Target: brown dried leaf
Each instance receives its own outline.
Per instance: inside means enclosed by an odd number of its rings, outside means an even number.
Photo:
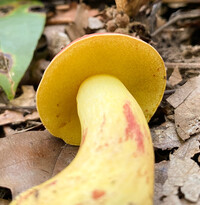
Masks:
[[[200,169],[198,165],[195,161],[191,159],[195,154],[200,152],[200,147],[199,149],[200,141],[200,135],[197,136],[190,139],[186,142],[177,150],[176,150],[174,154],[170,155],[169,168],[168,166],[167,173],[168,177],[161,189],[162,193],[156,192],[157,197],[156,204],[192,204],[190,203],[200,204],[200,198],[199,200],[200,192]],[[179,194],[182,193],[182,199],[179,199]],[[166,179],[166,175],[164,175],[164,179]],[[164,198],[163,201],[160,199]]]
[[[63,141],[57,138],[53,137],[46,131],[36,131],[34,132],[29,132],[8,136],[4,138],[0,138],[0,153],[1,151],[0,160],[1,161],[0,168],[0,186],[5,187],[11,189],[13,197],[14,197],[21,192],[33,186],[41,183],[49,179],[55,172],[55,170],[60,171],[70,161],[71,161],[77,151],[77,147],[70,148],[70,153],[74,153],[73,155],[66,151],[62,158],[63,159],[62,163],[57,161],[60,155],[65,148],[66,150],[70,147],[63,148],[64,144],[65,145]]]
[[[176,132],[175,126],[174,124],[168,121],[164,123],[157,127],[152,128],[151,131],[154,147],[160,149],[164,150],[169,149],[169,150],[172,149],[176,147],[180,147],[182,143],[182,141],[178,136]]]
[[[199,189],[200,191],[200,172],[197,173],[199,174],[196,173],[192,175],[188,176],[188,178],[184,185],[181,188],[181,190],[184,195],[186,199],[192,202],[197,202],[199,198],[200,193]]]
[[[158,183],[162,185],[164,184],[168,177],[168,175],[169,163],[171,162],[167,161],[162,161],[160,162],[155,164],[155,183]]]
[[[57,9],[56,14],[48,19],[47,20],[47,24],[64,24],[72,22],[74,22],[77,8],[77,4],[78,3],[74,2],[72,3],[71,3],[68,10],[63,10]]]
[[[178,196],[176,195],[172,195],[165,197],[162,203],[161,202],[158,204],[156,205],[183,205],[180,200]]]
[[[10,201],[6,200],[0,198],[0,205],[9,205]]]
[[[195,83],[196,85],[195,81],[196,81],[195,79],[197,78],[192,78],[194,79],[187,80],[189,81],[182,86],[176,90],[176,92],[169,97],[168,96],[167,101],[175,108],[176,108],[185,101],[185,100],[193,91],[195,87],[196,89]]]
[[[167,179],[168,175],[167,176],[169,165],[169,161],[163,161],[159,163],[156,163],[155,166],[155,177],[154,194],[154,204],[156,205],[160,204],[160,199],[163,195],[163,185]]]
[[[66,144],[65,145],[62,149],[62,150],[59,155],[56,162],[52,175],[53,176],[60,172],[62,170],[70,164],[71,162],[75,157],[78,150],[78,147],[77,146],[73,146]]]
[[[181,82],[182,81],[182,77],[179,71],[178,67],[174,68],[174,70],[169,78],[169,83],[173,86],[174,86]]]
[[[4,125],[12,123],[19,123],[24,121],[24,117],[22,113],[14,111],[6,110],[4,113],[0,114],[0,125]]]
[[[82,3],[78,5],[76,13],[76,17],[75,18],[74,23],[70,24],[66,26],[66,31],[72,41],[77,39],[78,38],[79,38],[86,34],[85,30],[86,30],[87,26],[88,28],[89,20],[88,22],[89,17],[92,17],[98,14],[99,12],[99,11],[95,9],[91,9],[87,6],[84,4]]]
[[[28,120],[37,120],[39,119],[39,115],[37,111],[32,112],[34,113],[28,114],[25,116],[24,117],[23,113],[15,111],[8,110],[7,109],[4,113],[0,114],[0,126],[8,124],[15,124],[27,121]]]
[[[44,30],[44,35],[46,36],[48,45],[48,49],[51,56],[52,57],[53,57],[60,52],[62,48],[66,47],[70,42],[70,40],[68,36],[65,32],[65,26],[63,25],[54,25],[52,26],[46,26]]]
[[[9,102],[12,104],[12,105],[21,107],[26,106],[34,106],[36,105],[35,98],[36,93],[33,87],[34,86],[22,86],[22,88],[23,94],[17,98],[14,99]]]
[[[189,80],[186,84],[181,87],[171,96],[166,100],[169,102],[174,108],[175,106],[175,123],[177,131],[179,136],[184,140],[188,139],[192,135],[200,133],[200,109],[198,109],[200,106],[200,76],[199,76]]]
[[[74,40],[81,37],[81,36],[85,35],[85,30],[88,26],[88,21],[89,15],[87,7],[85,4],[80,4],[78,6],[75,19],[74,24],[71,24],[66,26],[66,30],[71,40]]]
[[[88,20],[88,28],[92,30],[95,30],[100,29],[104,27],[104,24],[99,18],[95,17],[89,17]]]

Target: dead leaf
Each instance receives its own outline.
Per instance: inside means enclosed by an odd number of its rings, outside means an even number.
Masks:
[[[184,195],[186,199],[192,202],[197,202],[199,198],[200,193],[199,189],[200,191],[200,177],[199,173],[200,173],[199,171],[198,174],[196,173],[192,175],[188,176],[188,178],[184,185],[181,188],[181,190]]]
[[[158,205],[160,204],[160,200],[163,195],[162,196],[163,192],[163,185],[167,179],[168,175],[169,161],[161,161],[160,163],[156,163],[155,166],[155,177],[154,194],[154,205]]]
[[[0,198],[0,205],[9,205],[10,201],[6,200]]]
[[[163,195],[162,194],[162,188],[163,190],[162,184],[158,183],[155,183],[154,186],[154,203],[152,204],[156,205],[160,205],[161,203],[160,199],[161,199]]]
[[[3,132],[5,136],[16,134],[16,131],[13,129],[8,125],[4,125],[3,128]]]
[[[4,113],[0,114],[0,125],[4,125],[12,123],[18,123],[24,121],[24,117],[22,113],[14,111],[6,110]]]
[[[22,107],[34,106],[36,105],[35,98],[36,93],[33,87],[34,86],[22,86],[22,88],[23,94],[17,98],[14,99],[10,101],[11,104],[15,106]]]
[[[197,78],[193,78],[189,80],[182,86],[176,90],[176,92],[169,97],[168,96],[167,100],[174,108],[176,108],[185,101],[188,96],[198,87],[200,77],[195,77]]]
[[[160,202],[161,203],[156,205],[183,205],[180,200],[178,196],[176,195],[171,195],[166,197],[165,197],[162,203]]]
[[[56,163],[62,151],[65,144],[61,139],[56,138],[51,135],[46,131],[36,131],[34,132],[29,132],[8,136],[4,138],[0,138],[0,153],[1,151],[0,160],[1,161],[0,168],[0,186],[5,187],[11,189],[13,197],[14,197],[21,192],[31,187],[39,184],[49,179],[56,171],[54,170],[59,170],[63,169],[66,164],[71,161],[77,151],[78,147],[73,147],[70,152],[75,154],[70,154],[66,151],[63,155],[63,163]],[[65,149],[69,149],[68,145]]]
[[[71,3],[68,10],[66,11],[65,9],[64,11],[59,9],[56,10],[56,14],[53,16],[47,19],[47,24],[50,25],[55,24],[53,25],[58,24],[64,24],[72,22],[74,22],[77,8],[77,4],[78,3],[75,2]]]
[[[200,107],[200,76],[191,79],[184,85],[177,90],[174,94],[167,99],[168,102],[174,107],[175,107],[175,123],[177,131],[179,136],[184,140],[188,139],[192,135],[200,133],[200,109],[196,109]]]
[[[72,41],[85,35],[85,31],[88,26],[88,21],[89,15],[87,7],[85,4],[79,4],[77,10],[75,20],[73,24],[70,24],[66,26],[66,32],[67,32],[69,36]]]
[[[80,3],[77,8],[75,20],[70,24],[66,25],[66,31],[72,41],[77,39],[78,38],[79,38],[86,34],[86,29],[88,28],[89,22],[89,17],[93,17],[100,13],[99,12],[97,9],[92,9],[84,4],[85,3]]]
[[[176,147],[180,147],[182,143],[182,141],[178,136],[176,132],[175,126],[174,123],[168,121],[164,123],[157,127],[152,128],[151,131],[154,147],[160,149],[165,150],[169,149],[168,150],[172,149]]]
[[[54,25],[52,26],[46,26],[44,30],[44,35],[46,36],[48,48],[49,52],[51,57],[53,57],[57,54],[62,50],[62,48],[66,47],[70,42],[70,40],[68,36],[65,32],[65,26],[63,25]]]
[[[49,61],[45,59],[41,58],[41,59],[34,61],[33,60],[30,66],[31,74],[30,73],[31,79],[30,78],[29,82],[32,82],[33,85],[38,85],[40,82],[42,78],[44,72],[48,66],[50,62],[51,61]]]
[[[100,29],[104,27],[104,23],[102,21],[101,22],[99,18],[95,17],[89,17],[88,20],[88,28],[92,30],[95,30]]]
[[[179,71],[178,67],[174,68],[174,70],[169,78],[169,83],[173,86],[174,86],[181,82],[182,81],[182,77]]]
[[[60,172],[62,170],[70,164],[71,162],[75,157],[78,150],[78,147],[77,146],[73,146],[66,144],[65,145],[62,149],[62,150],[59,155],[56,162],[52,175],[53,176]]]
[[[170,159],[167,171],[168,178],[164,183],[161,190],[162,194],[160,192],[155,194],[159,194],[160,203],[161,205],[166,204],[191,204],[190,203],[200,204],[200,198],[199,200],[200,192],[200,168],[195,161],[191,159],[195,154],[200,152],[200,147],[199,149],[200,144],[199,139],[200,141],[200,135],[192,138],[187,141],[178,148],[174,153],[170,155]],[[183,195],[181,200],[179,197],[180,193]],[[164,175],[164,179],[166,179],[166,175]]]
[[[37,120],[39,119],[39,115],[37,111],[32,112],[34,113],[28,114],[25,116],[24,117],[23,113],[15,111],[10,110],[6,110],[4,113],[0,114],[0,126],[8,124],[15,124],[27,121],[28,120]]]
[[[160,162],[155,164],[155,183],[158,183],[162,185],[164,184],[168,177],[169,161],[162,161]]]

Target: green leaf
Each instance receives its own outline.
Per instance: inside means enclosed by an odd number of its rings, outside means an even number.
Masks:
[[[19,83],[30,63],[32,59],[34,51],[37,45],[37,43],[42,33],[45,23],[45,14],[40,12],[35,12],[33,8],[38,8],[43,6],[43,4],[37,1],[3,0],[1,0],[0,3],[0,85],[3,89],[7,95],[8,99],[12,99],[15,95],[16,89]]]

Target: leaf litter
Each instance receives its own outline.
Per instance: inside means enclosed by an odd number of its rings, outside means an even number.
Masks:
[[[150,125],[155,151],[155,156],[159,150],[160,155],[166,155],[165,160],[158,159],[155,164],[155,191],[154,204],[159,205],[200,204],[199,193],[200,188],[199,157],[200,153],[199,144],[200,140],[199,129],[199,101],[199,77],[194,77],[199,75],[199,65],[200,55],[198,46],[188,45],[189,41],[198,43],[198,38],[194,37],[194,30],[198,29],[198,25],[190,19],[192,8],[188,2],[184,0],[185,4],[180,7],[179,1],[174,0],[165,2],[165,9],[163,9],[161,4],[154,4],[155,9],[148,4],[144,5],[138,12],[134,19],[117,11],[115,7],[107,7],[101,12],[97,9],[92,9],[87,5],[74,3],[70,4],[56,5],[54,13],[51,11],[47,12],[47,24],[43,33],[45,40],[44,46],[35,52],[34,62],[45,62],[46,66],[52,58],[65,46],[71,41],[89,33],[100,32],[116,32],[123,33],[140,38],[152,44],[163,57],[168,72],[167,86],[164,97],[158,111],[162,114],[162,120],[157,111]],[[79,148],[67,145],[59,139],[53,137],[46,131],[38,131],[44,129],[41,125],[37,127],[37,131],[21,133],[16,134],[16,130],[13,130],[13,124],[17,127],[22,126],[22,130],[27,131],[27,124],[31,123],[35,124],[40,123],[37,118],[18,120],[23,116],[24,118],[33,114],[34,109],[27,109],[27,107],[35,107],[34,100],[28,100],[28,98],[32,98],[31,94],[24,97],[24,102],[22,97],[16,100],[10,108],[6,103],[7,110],[1,109],[1,115],[10,111],[20,113],[20,116],[10,117],[10,122],[1,125],[2,130],[6,133],[4,138],[1,139],[0,148],[1,152],[10,153],[0,159],[4,163],[4,167],[0,169],[0,187],[6,187],[12,190],[13,196],[25,189],[46,180],[59,172],[70,163]],[[33,64],[34,71],[37,76],[37,83],[45,69],[43,65],[42,71],[37,64]],[[169,24],[165,15],[165,11],[171,12],[170,22],[174,22],[173,24]],[[16,176],[13,172],[14,168],[19,174]],[[177,5],[171,9],[174,1]],[[26,172],[26,176],[22,176],[21,172]],[[15,149],[13,153],[9,150],[14,150],[15,146],[20,148]],[[150,36],[149,30],[153,33],[153,37]],[[173,9],[177,10],[179,13],[174,13]],[[180,13],[180,8],[185,11]],[[22,149],[25,154],[25,156],[22,155]],[[14,167],[11,171],[9,166]],[[160,31],[158,35],[154,33]],[[23,104],[27,99],[27,104]],[[44,141],[48,147],[44,146]],[[200,6],[198,2],[196,7]],[[154,121],[157,116],[158,120]]]
[[[47,180],[68,165],[74,157],[76,152],[78,148],[74,146],[65,145],[65,143],[60,139],[53,137],[46,131],[35,131],[33,132],[28,132],[20,134],[12,135],[8,136],[4,138],[0,138],[0,153],[1,151],[0,160],[1,161],[0,168],[0,186],[9,188],[12,192],[12,196],[14,197],[21,192],[31,187],[39,184]]]

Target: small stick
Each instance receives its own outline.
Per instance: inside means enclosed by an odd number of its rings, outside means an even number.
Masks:
[[[163,3],[200,3],[200,0],[162,0]]]
[[[177,63],[165,62],[165,66],[168,68],[173,68],[177,67],[179,69],[200,69],[200,63]]]
[[[164,91],[164,95],[167,95],[175,93],[176,90],[174,89],[172,90],[166,90]]]
[[[10,105],[0,105],[0,110],[36,110],[36,106],[22,106],[22,107]]]
[[[196,9],[192,10],[188,12],[176,12],[175,16],[170,19],[167,23],[160,27],[150,35],[153,37],[156,36],[158,34],[167,27],[173,24],[179,20],[191,18],[195,18],[200,17],[200,9]]]

